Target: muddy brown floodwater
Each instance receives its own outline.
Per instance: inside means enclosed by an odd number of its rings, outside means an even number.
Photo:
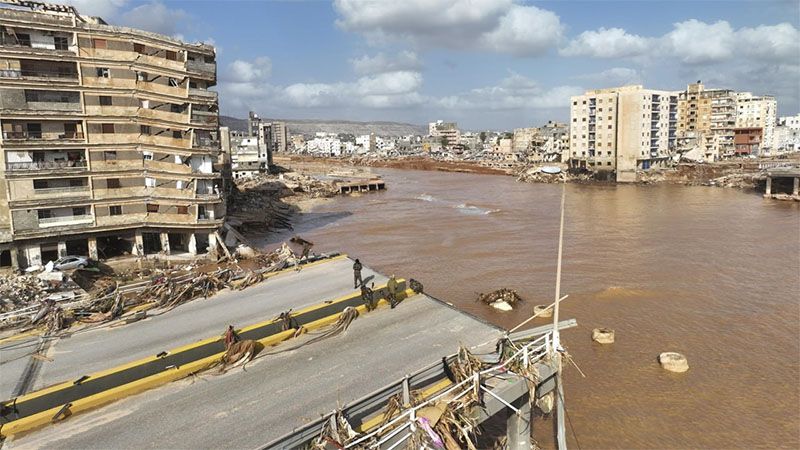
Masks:
[[[562,318],[576,318],[580,327],[564,331],[562,339],[587,378],[571,367],[566,368],[565,398],[572,429],[566,430],[571,448],[800,448],[800,204],[765,200],[756,194],[718,188],[669,186],[567,186],[562,292],[570,295],[563,305]],[[295,231],[316,243],[315,251],[344,251],[386,274],[419,279],[429,293],[507,329],[530,316],[534,305],[551,303],[554,291],[561,186],[516,183],[512,177],[381,169],[389,191],[334,199],[302,215]],[[477,294],[501,287],[515,288],[527,301],[520,309],[503,314],[475,301]],[[661,370],[655,357],[664,350],[685,353],[691,369],[682,375]],[[616,343],[607,347],[590,341],[591,329],[600,326],[616,329]],[[534,432],[541,446],[552,447],[552,423],[546,420]],[[276,242],[285,236],[272,235],[265,242]]]

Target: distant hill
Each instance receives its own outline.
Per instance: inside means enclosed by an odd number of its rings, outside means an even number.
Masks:
[[[362,122],[338,120],[324,120],[310,119],[306,120],[294,119],[275,119],[261,118],[265,121],[281,121],[286,122],[290,134],[312,135],[317,132],[342,133],[357,135],[361,135],[373,133],[380,136],[401,136],[413,134],[418,135],[428,134],[427,127],[413,124],[394,122]],[[247,131],[247,120],[221,115],[220,120],[221,126],[227,126],[232,130]]]

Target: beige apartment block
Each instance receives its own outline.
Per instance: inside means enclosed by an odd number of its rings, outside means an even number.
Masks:
[[[0,264],[23,267],[42,264],[67,254],[102,259],[122,254],[201,252],[216,244],[213,233],[221,226],[225,213],[222,180],[219,171],[219,126],[217,94],[207,89],[216,84],[215,48],[204,44],[187,44],[165,36],[106,24],[101,18],[82,16],[73,7],[30,2],[31,9],[0,7],[0,211]]]
[[[571,98],[570,130],[571,136],[568,162],[571,168],[583,168],[614,179],[619,182],[632,182],[637,180],[636,172],[666,166],[676,147],[677,111],[678,103],[677,92],[644,89],[640,84],[615,88],[593,90]]]
[[[679,94],[678,107],[678,133],[679,145],[683,151],[687,151],[697,148],[707,162],[711,162],[734,154],[734,128],[736,128],[736,111],[737,95],[734,91],[727,89],[706,89],[703,84],[699,82],[687,85],[687,89]]]

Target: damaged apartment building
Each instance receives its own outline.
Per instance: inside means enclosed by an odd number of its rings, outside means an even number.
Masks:
[[[207,90],[216,84],[215,48],[206,44],[188,44],[154,33],[107,25],[101,18],[82,16],[72,7],[26,1],[0,5],[0,235],[0,263],[5,266],[25,267],[43,264],[64,255],[84,255],[96,260],[123,254],[201,253],[217,245],[215,235],[226,214],[219,163],[219,124],[217,92]]]

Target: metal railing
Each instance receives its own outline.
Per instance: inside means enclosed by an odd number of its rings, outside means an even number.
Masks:
[[[63,216],[44,218],[39,218],[38,221],[39,225],[56,224],[60,223],[77,222],[89,221],[93,220],[93,216],[88,214],[83,215]]]
[[[85,135],[81,132],[67,132],[59,134],[57,133],[31,132],[25,131],[8,131],[3,133],[3,138],[10,140],[68,140],[83,139]]]
[[[45,78],[68,79],[78,80],[78,72],[64,72],[44,70],[29,70],[7,69],[0,69],[0,78]]]
[[[25,171],[69,169],[85,169],[87,166],[87,160],[78,160],[76,161],[41,161],[19,162],[9,162],[6,166],[8,171]]]

